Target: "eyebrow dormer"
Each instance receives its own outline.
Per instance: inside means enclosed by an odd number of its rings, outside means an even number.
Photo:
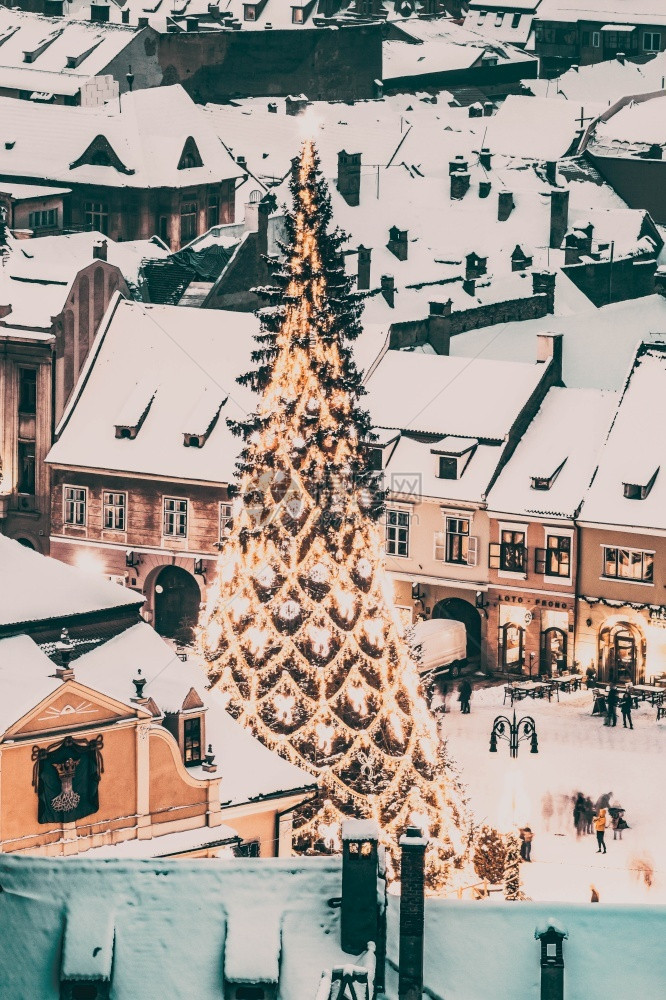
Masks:
[[[203,161],[194,138],[190,135],[185,142],[179,161],[178,166],[179,170],[189,169],[203,166]]]
[[[635,499],[639,500],[647,498],[656,480],[659,470],[659,466],[647,480],[641,476],[642,482],[623,482],[623,496],[628,499]]]
[[[186,418],[183,434],[183,443],[185,447],[202,448],[216,424],[222,407],[226,401],[227,395],[220,390],[207,388],[203,392]]]
[[[461,478],[478,445],[478,441],[474,439],[451,436],[446,436],[438,442],[436,446],[430,449],[436,463],[435,474],[439,479],[457,480]]]
[[[551,489],[567,459],[565,458],[553,468],[551,465],[552,471],[548,472],[544,469],[539,475],[531,476],[531,488],[535,490],[546,491]]]
[[[115,438],[122,438],[135,439],[148,413],[158,388],[152,383],[146,383],[145,381],[136,383],[120,410],[115,425]]]
[[[80,166],[86,165],[109,166],[126,175],[131,175],[135,173],[135,169],[126,166],[114,150],[106,136],[99,134],[92,141],[78,159],[69,164],[70,171]]]

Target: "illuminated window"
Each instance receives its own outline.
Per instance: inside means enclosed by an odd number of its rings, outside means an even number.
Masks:
[[[232,525],[232,505],[228,503],[220,503],[219,508],[219,541],[222,546],[225,543],[229,535]]]
[[[186,765],[191,765],[200,764],[202,759],[201,746],[201,718],[199,716],[192,718],[186,718],[184,721],[184,761]]]
[[[603,576],[610,578],[630,580],[651,584],[653,580],[654,560],[654,553],[649,551],[603,546]]]

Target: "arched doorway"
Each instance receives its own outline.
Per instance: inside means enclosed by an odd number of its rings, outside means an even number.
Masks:
[[[200,608],[201,594],[198,584],[192,575],[178,566],[167,566],[160,571],[155,581],[154,614],[155,629],[159,634],[186,642],[191,641],[193,629],[197,622]]]
[[[524,661],[524,642],[525,628],[512,622],[508,622],[500,627],[500,634],[501,664],[504,671],[521,673]]]
[[[549,676],[554,673],[565,671],[567,663],[567,655],[568,635],[562,628],[551,627],[544,630],[541,635],[540,673]]]
[[[644,649],[645,641],[639,629],[633,624],[621,621],[601,629],[599,636],[599,671],[600,679],[612,683],[640,683],[643,678],[644,666]]]
[[[479,664],[481,657],[481,617],[477,609],[467,601],[457,598],[447,598],[436,603],[433,609],[432,619],[450,619],[462,622],[465,626],[467,639],[467,660]]]

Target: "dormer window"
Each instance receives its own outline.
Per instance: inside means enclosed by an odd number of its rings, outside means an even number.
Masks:
[[[431,454],[435,455],[436,465],[435,473],[438,479],[456,480],[461,478],[479,443],[474,439],[447,436],[440,441],[437,446],[431,449]]]
[[[292,23],[297,24],[302,24],[304,21],[304,12],[302,7],[292,7]]]
[[[381,471],[383,467],[383,449],[379,447],[373,447],[368,450],[368,465],[371,471]]]
[[[256,4],[244,4],[244,21],[256,21]]]
[[[122,406],[115,425],[115,437],[132,439],[136,437],[149,411],[157,390],[153,384],[148,385],[144,382],[137,382]]]
[[[629,482],[623,482],[623,496],[628,499],[637,500],[646,499],[650,492],[659,472],[658,467],[648,481],[644,484]]]
[[[195,168],[203,166],[203,162],[195,141],[190,135],[185,142],[178,165],[179,170]]]
[[[202,701],[195,689],[191,688],[179,709],[175,711],[165,711],[163,725],[174,737],[178,743],[183,761],[186,767],[193,767],[201,764],[204,758],[205,746],[205,714],[206,710]]]
[[[565,459],[548,475],[531,476],[531,489],[542,491],[547,491],[551,489],[566,461]]]
[[[227,395],[220,390],[206,387],[186,418],[186,424],[187,430],[183,430],[183,443],[185,447],[202,448],[216,424],[222,407],[226,401]]]

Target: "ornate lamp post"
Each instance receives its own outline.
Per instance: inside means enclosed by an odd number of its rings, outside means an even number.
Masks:
[[[530,716],[526,716],[517,721],[515,710],[512,720],[502,715],[497,717],[494,721],[490,739],[490,745],[489,749],[491,753],[497,753],[497,739],[503,739],[509,742],[511,758],[517,758],[519,743],[524,740],[529,739],[531,743],[531,748],[530,752],[534,754],[538,753],[538,738],[534,719]]]

